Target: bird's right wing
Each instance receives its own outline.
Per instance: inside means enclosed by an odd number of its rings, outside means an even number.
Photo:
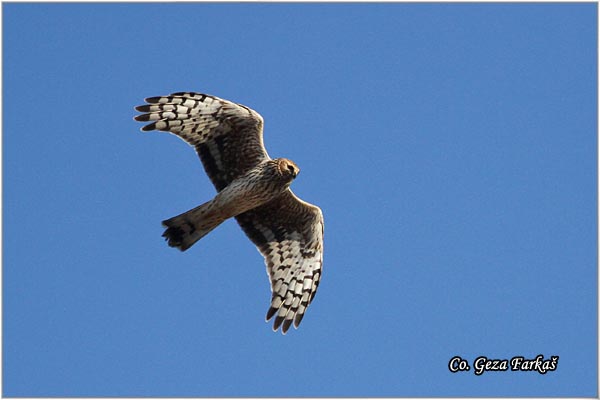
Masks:
[[[236,178],[242,175],[264,160],[269,158],[263,144],[263,119],[257,112],[245,106],[205,94],[180,92],[165,96],[153,97],[145,99],[148,104],[137,106],[135,110],[144,113],[135,117],[136,121],[152,122],[142,128],[142,131],[160,130],[173,133],[195,148],[200,157],[207,174],[218,191],[220,191]]]

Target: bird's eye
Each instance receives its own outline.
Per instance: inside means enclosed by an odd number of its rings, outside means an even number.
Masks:
[[[290,172],[290,173],[294,174],[295,170],[293,166],[292,165],[288,165],[288,169]]]

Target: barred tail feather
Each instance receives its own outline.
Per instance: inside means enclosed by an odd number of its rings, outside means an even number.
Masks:
[[[177,248],[182,251],[185,251],[219,225],[225,220],[213,209],[211,200],[210,201],[184,213],[166,220],[161,223],[167,228],[162,235],[167,241],[169,246]]]

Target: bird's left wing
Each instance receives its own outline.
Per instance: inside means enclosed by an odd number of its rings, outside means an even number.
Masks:
[[[322,212],[318,207],[300,200],[288,189],[273,201],[237,216],[236,219],[246,234],[263,254],[271,284],[272,295],[271,304],[266,316],[267,321],[276,315],[273,330],[282,327],[282,333],[286,333],[292,323],[297,329],[307,308],[316,294],[322,272],[323,252],[323,230],[324,224]]]

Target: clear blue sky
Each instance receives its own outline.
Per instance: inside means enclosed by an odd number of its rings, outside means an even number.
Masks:
[[[597,396],[597,170],[597,4],[582,4],[143,4],[4,4],[3,83],[4,206],[3,211],[3,396]],[[133,108],[148,97],[177,91],[202,91],[248,105],[265,117],[265,142],[270,155],[292,158],[303,170],[292,186],[298,196],[321,207],[325,217],[325,263],[321,287],[300,328],[282,336],[263,321],[271,294],[262,258],[234,221],[228,221],[184,254],[166,246],[159,222],[210,199],[215,193],[193,149],[170,134],[140,132]],[[534,358],[560,356],[557,369],[542,375],[536,372],[449,372],[448,361],[457,354],[472,364],[479,355],[493,359]]]

